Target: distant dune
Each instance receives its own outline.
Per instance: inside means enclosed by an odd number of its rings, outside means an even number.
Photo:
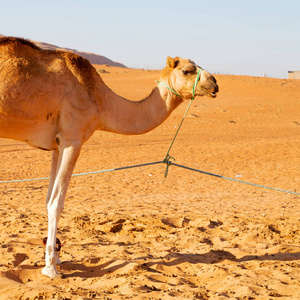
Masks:
[[[110,59],[106,57],[97,54],[91,53],[83,52],[73,49],[66,48],[54,45],[47,43],[36,41],[31,41],[33,42],[38,46],[43,49],[48,50],[60,50],[69,51],[78,54],[87,59],[93,64],[97,64],[104,65],[106,64],[112,66],[122,67],[127,68],[126,66],[118,62],[113,61]],[[0,37],[2,37],[5,35],[0,34]]]

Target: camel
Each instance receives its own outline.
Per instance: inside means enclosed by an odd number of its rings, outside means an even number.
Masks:
[[[59,261],[56,245],[57,226],[64,207],[64,203],[67,190],[72,173],[83,144],[91,137],[95,130],[100,130],[127,135],[143,134],[159,126],[185,99],[189,99],[193,96],[207,96],[215,98],[219,89],[215,78],[208,72],[202,69],[189,59],[177,57],[173,58],[168,56],[166,66],[162,71],[160,80],[149,96],[140,101],[132,101],[122,98],[109,89],[89,61],[74,53],[63,51],[43,50],[28,40],[10,37],[0,38],[0,137],[22,141],[32,146],[45,150],[52,151],[52,160],[49,184],[46,200],[48,219],[48,238],[46,243],[45,266],[40,273],[51,278],[61,276],[57,270],[56,265]],[[199,79],[193,90],[197,74]]]

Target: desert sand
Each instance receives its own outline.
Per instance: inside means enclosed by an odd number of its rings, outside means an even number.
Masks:
[[[47,233],[47,213],[44,201],[47,191],[48,180],[0,184],[0,299],[269,299],[300,299],[300,196],[238,183],[171,166],[167,178],[163,178],[166,165],[159,164],[138,168],[76,177],[72,178],[58,232],[58,237],[62,243],[60,271],[64,277],[59,279],[50,279],[40,274],[44,261],[44,246],[42,242]],[[299,153],[300,145],[300,81],[242,76],[216,75],[221,91],[216,99],[196,97],[170,153],[178,164],[248,182],[300,193]],[[74,173],[80,173],[128,166],[163,160],[187,106],[187,101],[173,112],[167,121],[151,132],[137,136],[125,136],[97,131],[83,148]],[[1,181],[49,177],[51,154],[12,140],[0,139]],[[159,78],[160,71],[137,70],[103,66],[94,67],[108,71],[100,75],[113,91],[131,100],[141,99],[148,95]]]

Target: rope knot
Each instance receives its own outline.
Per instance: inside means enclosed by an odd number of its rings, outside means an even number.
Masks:
[[[167,164],[166,165],[166,168],[164,177],[167,178],[168,173],[169,169],[169,167],[172,163],[171,160],[175,161],[175,158],[171,156],[170,156],[168,153],[163,161],[163,163]]]

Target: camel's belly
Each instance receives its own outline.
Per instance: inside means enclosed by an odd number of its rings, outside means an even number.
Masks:
[[[8,118],[4,115],[0,113],[0,138],[7,138],[22,141],[27,143],[32,146],[46,150],[55,150],[57,146],[55,142],[57,132],[55,124],[49,119],[44,122],[36,121],[38,120],[27,120],[16,118]]]

